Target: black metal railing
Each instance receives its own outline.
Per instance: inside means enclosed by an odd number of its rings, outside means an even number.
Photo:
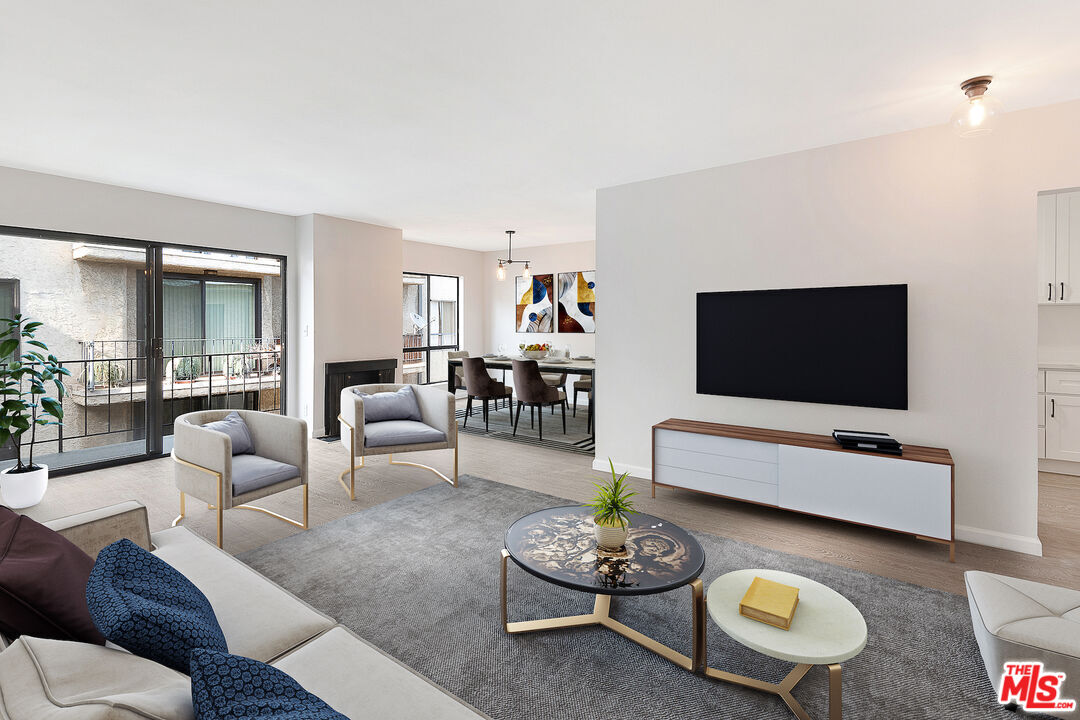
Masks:
[[[38,453],[65,452],[145,439],[145,404],[147,400],[146,359],[144,354],[123,355],[119,351],[142,346],[142,341],[83,342],[85,358],[60,362],[72,375],[66,380],[65,419],[62,425],[37,428]],[[281,347],[276,341],[253,341],[249,339],[198,340],[204,349],[234,343],[242,348],[235,351],[181,353],[176,352],[187,340],[165,341],[162,388],[164,435],[171,435],[174,420],[179,415],[196,410],[226,408],[280,412],[282,408],[281,387]],[[11,446],[0,449],[0,461],[14,456]]]

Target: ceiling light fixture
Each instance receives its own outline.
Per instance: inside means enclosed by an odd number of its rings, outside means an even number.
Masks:
[[[498,280],[504,280],[506,277],[506,266],[518,263],[524,263],[524,267],[520,277],[527,280],[531,277],[530,264],[528,260],[516,260],[512,259],[512,236],[517,231],[511,230],[505,230],[508,237],[508,250],[506,259],[498,258],[498,266],[496,274]]]
[[[993,131],[1002,103],[996,98],[986,94],[993,76],[979,76],[967,80],[960,85],[961,89],[967,97],[957,108],[953,114],[950,123],[961,137],[971,137],[988,134]]]

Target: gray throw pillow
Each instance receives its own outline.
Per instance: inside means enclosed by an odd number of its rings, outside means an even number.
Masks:
[[[228,414],[224,419],[206,424],[203,427],[225,433],[232,439],[232,455],[251,454],[255,452],[254,445],[248,427],[240,415],[234,411]]]
[[[354,388],[353,392],[360,396],[364,403],[364,422],[369,423],[393,420],[406,420],[421,421],[422,417],[417,399],[411,386],[407,385],[395,392],[388,392],[368,394]]]

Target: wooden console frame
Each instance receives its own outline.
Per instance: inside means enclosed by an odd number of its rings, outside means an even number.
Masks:
[[[787,511],[907,534],[918,539],[947,545],[949,549],[949,562],[955,562],[955,465],[948,449],[921,446],[905,445],[901,456],[896,455],[850,450],[840,447],[831,436],[671,418],[652,426],[652,466],[651,495],[655,498],[656,486],[683,490],[780,509]],[[944,465],[949,466],[949,482],[950,514],[948,539],[932,537],[825,515],[700,490],[656,482],[656,430],[665,430],[716,436],[772,444],[802,447],[841,453]]]

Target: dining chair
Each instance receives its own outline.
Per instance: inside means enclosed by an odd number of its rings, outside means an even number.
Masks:
[[[562,411],[563,433],[566,434],[566,423],[565,414],[567,402],[565,392],[556,387],[550,386],[544,379],[539,370],[537,360],[512,360],[514,386],[518,396],[517,411],[512,435],[516,435],[517,426],[520,419],[523,406],[529,406],[530,410],[535,407],[541,410],[537,413],[539,420],[539,439],[543,440],[542,429],[542,407],[551,406],[553,412],[555,404],[561,405]]]
[[[587,396],[591,395],[592,385],[592,380],[591,376],[582,376],[581,378],[573,383],[573,417],[576,417],[576,411],[578,403],[578,393],[585,392]]]
[[[467,390],[463,366],[454,366],[455,380],[455,386],[459,389]],[[447,356],[448,360],[457,359],[469,358],[469,351],[464,350],[462,351],[448,351]]]
[[[566,385],[568,374],[564,372],[564,373],[541,372],[541,376],[546,384],[560,390],[565,394],[567,391]],[[554,406],[552,406],[551,411],[553,415],[554,410]]]
[[[471,415],[473,399],[483,400],[483,417],[485,424],[485,431],[489,431],[489,401],[495,400],[497,411],[499,398],[507,400],[512,420],[514,416],[512,401],[512,389],[490,376],[487,371],[485,362],[483,358],[463,358],[463,366],[466,380],[468,397],[465,417],[463,426],[467,426],[468,419]]]

